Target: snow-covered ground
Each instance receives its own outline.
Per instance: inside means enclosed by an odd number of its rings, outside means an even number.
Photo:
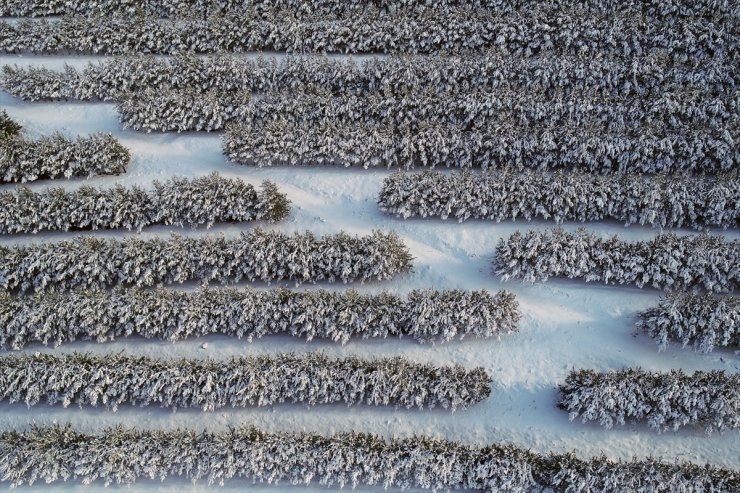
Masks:
[[[86,432],[117,424],[157,428],[191,427],[217,430],[241,424],[254,424],[268,431],[291,430],[325,433],[350,430],[378,433],[387,437],[421,434],[478,444],[507,441],[538,451],[573,451],[581,457],[604,454],[612,458],[657,456],[740,469],[740,433],[708,436],[691,430],[658,434],[641,425],[630,425],[606,431],[597,425],[569,421],[567,413],[556,408],[557,387],[571,368],[617,369],[634,365],[658,371],[679,368],[689,371],[708,369],[740,370],[738,354],[721,349],[707,355],[673,345],[661,353],[652,339],[634,332],[635,312],[654,305],[661,294],[657,290],[587,284],[578,281],[554,280],[529,286],[516,281],[502,283],[491,274],[491,263],[497,241],[517,230],[553,227],[553,223],[516,221],[498,224],[480,221],[398,220],[380,213],[375,200],[387,171],[314,167],[253,168],[229,163],[221,153],[220,134],[143,134],[122,130],[113,104],[69,103],[25,103],[0,92],[0,105],[32,135],[58,130],[70,135],[109,131],[132,151],[133,161],[126,176],[34,183],[34,190],[57,184],[71,189],[84,183],[103,185],[117,183],[145,185],[174,176],[198,177],[215,171],[256,184],[270,178],[291,198],[293,208],[290,217],[279,225],[260,225],[285,231],[310,230],[319,233],[346,231],[362,235],[376,229],[398,231],[416,259],[414,272],[389,282],[353,286],[367,292],[389,291],[403,293],[415,288],[508,289],[517,295],[523,314],[519,333],[492,340],[474,339],[434,346],[396,339],[352,342],[342,347],[326,341],[307,342],[289,337],[270,337],[250,343],[220,336],[170,343],[131,339],[110,344],[76,343],[53,349],[32,345],[26,351],[85,351],[98,354],[123,351],[139,355],[220,358],[246,354],[322,351],[330,355],[390,356],[403,355],[415,361],[483,366],[495,380],[491,397],[467,412],[412,411],[365,407],[322,406],[311,408],[293,405],[203,413],[197,410],[171,412],[159,409],[125,407],[114,413],[103,410],[37,406],[30,410],[23,405],[0,405],[0,429],[25,428],[31,423],[70,422]],[[648,239],[659,232],[653,228],[594,222],[585,226],[604,235],[618,234],[627,239]],[[146,228],[142,235],[237,233],[251,224],[231,224],[196,230],[161,227]],[[0,56],[0,63],[45,65],[59,70],[65,60],[81,67],[87,58]],[[167,479],[164,483],[143,481],[131,489],[154,491],[210,491],[207,485]],[[63,233],[0,237],[1,244],[59,239],[71,236]],[[246,487],[247,483],[231,481],[224,492]],[[70,491],[72,485],[56,484],[47,491]],[[249,491],[279,491],[275,487],[249,486]],[[134,232],[96,232],[100,236],[123,236]],[[740,231],[723,231],[729,238],[740,238]],[[323,285],[333,290],[349,287]],[[194,289],[193,283],[177,289]],[[571,230],[581,223],[564,225]]]

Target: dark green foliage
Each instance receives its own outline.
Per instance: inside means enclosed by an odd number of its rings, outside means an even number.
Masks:
[[[22,128],[22,126],[13,120],[7,115],[6,111],[3,110],[0,114],[0,140],[5,140],[14,138],[18,136]]]

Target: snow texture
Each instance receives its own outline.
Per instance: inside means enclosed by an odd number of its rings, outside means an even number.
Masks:
[[[52,425],[47,427],[34,426],[26,432],[5,431],[0,434],[0,474],[14,485],[78,480],[87,485],[99,481],[106,485],[128,485],[145,478],[161,480],[173,476],[223,485],[228,479],[237,478],[271,484],[279,482],[306,487],[310,483],[339,488],[372,485],[401,489],[418,488],[435,492],[463,489],[508,493],[535,493],[547,491],[602,493],[617,491],[684,492],[733,492],[740,483],[737,473],[726,469],[682,463],[666,463],[650,458],[617,463],[602,457],[585,460],[562,454],[541,455],[507,444],[476,447],[450,441],[420,437],[386,440],[378,436],[351,432],[325,436],[306,433],[266,433],[252,426],[242,426],[218,433],[183,430],[142,430],[117,426],[93,435],[83,433],[68,426]]]
[[[603,239],[600,235],[581,229],[573,233],[562,229],[548,231],[531,230],[523,234],[517,231],[507,239],[501,239],[497,246],[493,270],[504,279],[520,278],[525,282],[545,281],[551,277],[579,278],[588,281],[599,281],[608,284],[633,284],[639,287],[651,287],[668,291],[685,290],[704,290],[712,292],[730,292],[736,289],[740,280],[740,241],[728,241],[724,236],[704,234],[695,236],[679,236],[674,233],[661,234],[648,241],[627,242],[615,236]]]
[[[627,420],[645,421],[650,428],[660,432],[687,426],[702,428],[708,432],[740,429],[740,374],[727,374],[723,371],[699,372],[688,375],[679,370],[674,370],[667,373],[660,373],[631,368],[626,370],[603,373],[591,370],[574,370],[560,387],[561,396],[560,407],[569,412],[571,420],[580,417],[583,422],[596,421],[607,429],[615,425],[624,425]]]
[[[696,229],[711,227],[731,228],[740,225],[740,176],[734,174],[717,179],[697,177],[667,176],[646,177],[639,175],[598,175],[577,172],[565,173],[515,172],[504,170],[479,173],[465,172],[447,174],[439,172],[407,173],[395,173],[385,180],[378,201],[381,210],[399,217],[438,217],[443,219],[454,218],[461,222],[470,219],[483,219],[496,221],[540,218],[557,222],[617,220],[627,225],[638,224],[659,227],[690,227]]]
[[[738,61],[730,56],[716,59],[673,61],[660,54],[647,54],[628,58],[595,56],[586,58],[570,55],[547,58],[534,58],[490,53],[483,55],[472,54],[454,57],[408,57],[392,55],[361,60],[312,56],[296,56],[243,58],[226,55],[204,57],[186,53],[168,58],[133,54],[87,63],[82,70],[66,64],[63,70],[53,70],[48,67],[5,65],[0,83],[8,93],[28,101],[69,99],[74,100],[120,100],[131,94],[140,94],[152,91],[158,94],[187,91],[229,93],[277,91],[326,91],[339,95],[372,93],[381,90],[391,94],[419,93],[462,94],[475,90],[483,92],[501,90],[518,91],[521,97],[533,91],[564,97],[581,95],[610,97],[661,96],[681,88],[703,91],[707,96],[731,95],[740,83]]]
[[[95,290],[19,297],[0,293],[0,347],[4,349],[21,349],[32,341],[54,346],[77,340],[93,340],[100,343],[134,335],[174,342],[185,338],[219,334],[252,340],[268,335],[287,334],[310,341],[317,337],[345,344],[352,338],[408,337],[421,343],[450,341],[467,337],[492,337],[516,331],[520,316],[514,295],[504,290],[492,294],[487,291],[435,290],[416,290],[403,297],[389,293],[364,295],[354,290],[332,292],[324,290],[297,292],[284,289],[267,290],[203,289],[191,293],[161,289],[153,290],[135,289],[107,291]]]
[[[255,229],[233,238],[215,235],[194,238],[175,235],[165,238],[144,239],[129,237],[121,240],[82,236],[72,240],[0,247],[0,288],[20,292],[106,287],[120,285],[150,286],[196,280],[202,282],[233,283],[241,280],[266,282],[290,279],[296,283],[322,281],[347,283],[390,279],[397,275],[412,270],[411,257],[406,247],[396,234],[376,231],[371,235],[359,237],[343,233],[316,238],[311,232],[288,235],[278,232]]]
[[[426,409],[439,407],[453,411],[467,408],[487,398],[491,391],[491,378],[482,367],[468,370],[459,365],[443,367],[414,363],[402,358],[364,360],[356,358],[331,359],[320,353],[304,355],[284,354],[244,357],[223,361],[196,359],[163,360],[123,355],[96,356],[74,353],[65,355],[36,354],[0,357],[0,400],[25,403],[29,407],[42,403],[53,405],[105,406],[108,410],[116,411],[121,405],[165,407],[173,410],[195,408],[209,412],[225,407],[270,406],[285,403],[366,405]]]
[[[269,11],[257,16],[239,11],[163,19],[150,15],[113,14],[102,16],[66,16],[53,21],[30,19],[0,23],[0,52],[120,54],[131,52],[159,54],[270,51],[297,53],[398,53],[415,54],[480,52],[493,49],[506,53],[529,56],[560,54],[627,56],[658,52],[677,60],[723,57],[734,53],[740,42],[733,29],[737,7],[727,13],[714,16],[663,17],[660,22],[652,22],[632,12],[616,13],[594,13],[578,5],[560,9],[542,5],[533,5],[523,10],[506,14],[465,6],[450,9],[430,7],[418,10],[400,9],[387,16],[376,6],[369,6],[361,13],[349,12],[336,16],[292,16],[280,11]]]
[[[721,297],[711,294],[674,293],[662,298],[657,306],[640,312],[637,328],[646,332],[655,339],[661,350],[665,350],[671,341],[678,341],[685,347],[691,345],[698,351],[708,353],[717,348],[740,348],[740,299],[733,297]]]
[[[126,187],[119,185],[113,188],[98,188],[83,186],[72,192],[67,192],[61,187],[53,187],[36,193],[27,187],[20,187],[16,192],[0,192],[0,234],[35,233],[45,230],[124,229],[141,231],[144,227],[156,224],[211,227],[215,222],[279,221],[285,218],[289,212],[289,202],[273,183],[266,181],[259,190],[241,180],[224,178],[215,173],[208,176],[191,180],[184,178],[173,178],[163,183],[155,181],[152,190],[145,190],[138,186]]]

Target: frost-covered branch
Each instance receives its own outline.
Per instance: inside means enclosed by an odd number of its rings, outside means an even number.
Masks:
[[[543,218],[557,222],[617,220],[627,225],[632,224],[650,225],[656,227],[689,227],[700,229],[711,226],[727,228],[736,227],[740,224],[740,177],[736,174],[716,178],[669,176],[645,177],[641,175],[599,175],[577,172],[565,173],[515,172],[504,170],[479,173],[467,172],[447,174],[439,172],[407,173],[396,173],[385,179],[378,201],[381,210],[400,217],[428,217],[453,218],[462,221],[469,219],[506,220]]]
[[[570,420],[580,417],[583,422],[594,421],[607,428],[611,428],[614,424],[622,425],[631,420],[646,422],[650,428],[659,431],[676,430],[684,426],[699,427],[708,432],[740,429],[740,374],[727,374],[723,371],[698,372],[688,375],[679,370],[673,370],[667,373],[650,372],[640,369],[631,369],[603,373],[591,370],[581,369],[570,373],[560,389],[562,396],[559,406],[570,413]]]
[[[545,5],[503,15],[490,10],[462,7],[447,10],[429,7],[420,12],[399,11],[387,16],[373,6],[360,13],[335,17],[290,17],[279,11],[271,11],[259,16],[241,11],[161,20],[155,16],[126,14],[67,16],[53,22],[27,19],[0,23],[0,53],[87,53],[112,55],[134,52],[157,54],[274,51],[297,53],[471,53],[494,48],[515,55],[535,56],[548,53],[582,55],[606,54],[620,56],[648,53],[662,53],[676,60],[714,58],[734,54],[740,44],[733,28],[732,17],[692,16],[648,23],[642,16],[629,13],[596,15],[581,8],[551,9]]]
[[[730,292],[735,290],[740,282],[740,241],[734,240],[730,241],[719,235],[680,236],[673,234],[662,234],[649,241],[626,242],[616,237],[604,238],[583,229],[573,232],[556,229],[549,231],[529,231],[525,233],[516,232],[508,238],[501,239],[496,249],[494,271],[504,279],[519,278],[526,282],[544,281],[551,277],[579,278],[587,281],[597,281],[609,284],[633,284],[639,287],[647,286],[670,291],[678,290],[699,289],[716,292]]]
[[[130,94],[152,91],[156,94],[187,91],[229,93],[277,91],[328,91],[335,94],[361,94],[380,90],[400,94],[425,91],[454,94],[472,91],[515,91],[521,95],[533,92],[559,96],[654,97],[680,89],[701,91],[708,96],[731,95],[740,83],[740,67],[735,57],[701,60],[673,61],[661,54],[645,54],[628,57],[588,57],[566,55],[533,59],[525,56],[511,56],[494,52],[480,55],[409,57],[395,55],[358,61],[322,56],[300,56],[244,58],[227,55],[200,57],[188,53],[169,58],[158,58],[151,55],[127,55],[92,63],[80,71],[70,66],[59,72],[42,67],[4,66],[1,84],[4,90],[17,97],[32,101],[66,99],[89,100],[122,100]]]
[[[0,246],[0,288],[5,290],[36,291],[98,288],[119,285],[150,286],[185,282],[191,280],[225,284],[242,281],[270,281],[290,280],[296,283],[321,281],[346,283],[388,279],[412,269],[412,257],[397,234],[376,231],[371,235],[360,237],[343,233],[316,238],[311,232],[288,235],[279,232],[256,229],[228,239],[220,235],[197,237],[172,236],[168,238],[143,239],[130,236],[122,240],[81,236],[73,240],[23,245]]]
[[[697,350],[709,353],[716,347],[725,347],[736,348],[740,347],[740,299],[733,297],[721,297],[709,294],[675,293],[662,298],[657,306],[640,313],[637,327],[656,339],[660,349],[664,350],[671,340],[680,342],[684,347],[691,345]]]
[[[697,128],[681,132],[652,132],[648,129],[608,132],[583,128],[555,125],[539,129],[534,133],[521,125],[503,124],[476,131],[465,131],[461,126],[432,124],[412,128],[404,126],[330,123],[318,126],[275,120],[264,123],[229,125],[225,136],[224,151],[230,160],[243,164],[265,166],[326,164],[369,167],[463,167],[530,169],[577,169],[597,173],[626,172],[638,173],[687,172],[718,173],[735,169],[740,161],[740,149],[729,132],[703,128]]]
[[[295,292],[284,289],[266,290],[202,289],[196,292],[182,292],[159,289],[153,290],[129,289],[77,291],[61,294],[50,293],[33,296],[15,296],[0,293],[0,349],[21,349],[32,341],[54,346],[77,340],[109,341],[133,335],[171,341],[214,334],[221,334],[250,340],[273,334],[286,334],[311,340],[315,338],[326,339],[344,344],[353,338],[408,337],[421,343],[449,341],[466,337],[492,337],[516,331],[519,318],[518,304],[513,294],[503,291],[493,294],[486,291],[434,290],[416,290],[403,297],[394,294],[364,295],[352,290],[343,292],[315,291]]]
[[[419,488],[433,491],[456,490],[473,490],[521,493],[548,491],[582,493],[604,493],[617,491],[696,492],[732,493],[740,484],[737,471],[682,462],[665,462],[652,458],[616,462],[603,457],[581,460],[573,454],[538,454],[505,443],[478,447],[426,437],[384,439],[374,435],[355,433],[339,433],[329,436],[301,433],[267,433],[249,425],[221,432],[187,430],[147,430],[118,427],[106,429],[95,435],[85,434],[66,424],[46,427],[31,426],[27,431],[3,431],[0,435],[0,476],[12,485],[76,481],[88,484],[99,481],[105,484],[131,484],[140,479],[156,478],[163,480],[169,477],[220,484],[232,479],[299,485],[314,484],[337,487],[371,485],[404,489]]]
[[[115,412],[120,405],[155,406],[172,409],[193,408],[210,411],[226,407],[270,406],[285,403],[391,406],[422,409],[439,407],[451,410],[464,409],[480,402],[490,395],[491,378],[481,367],[469,371],[459,365],[438,367],[410,362],[402,357],[366,360],[354,357],[331,359],[320,353],[267,355],[234,358],[226,361],[187,359],[168,360],[112,354],[98,356],[76,353],[59,356],[39,353],[32,355],[7,356],[0,358],[0,401],[22,402],[30,407],[40,403],[87,406],[103,406]]]
[[[728,132],[731,136],[740,138],[736,108],[740,101],[737,96],[707,96],[704,92],[684,89],[651,97],[592,97],[582,94],[567,96],[550,96],[540,92],[526,93],[505,89],[448,94],[424,91],[399,95],[376,92],[368,94],[335,96],[329,93],[279,92],[252,99],[246,94],[188,89],[181,91],[166,91],[147,89],[125,97],[118,108],[123,125],[137,130],[164,131],[221,130],[230,122],[245,121],[255,126],[277,121],[292,125],[325,126],[332,124],[355,125],[386,125],[413,130],[426,127],[430,124],[455,126],[463,131],[474,130],[483,131],[505,125],[514,125],[533,132],[548,129],[556,125],[588,129],[593,132],[689,132],[699,127]]]
[[[58,133],[31,140],[21,136],[0,139],[0,180],[6,182],[26,182],[49,178],[100,175],[115,175],[124,173],[131,159],[128,150],[124,147],[110,134],[96,134],[88,136],[82,136],[72,140]]]
[[[137,186],[129,187],[99,188],[84,186],[72,192],[66,192],[60,187],[53,187],[37,193],[26,187],[21,187],[17,192],[0,192],[0,234],[31,233],[47,230],[115,229],[122,228],[140,231],[144,227],[156,224],[187,226],[211,226],[217,222],[235,222],[263,220],[272,222],[282,220],[289,212],[289,202],[273,183],[265,181],[260,190],[238,179],[230,179],[214,174],[191,180],[184,178],[174,178],[163,183],[155,181],[152,190],[145,190]]]

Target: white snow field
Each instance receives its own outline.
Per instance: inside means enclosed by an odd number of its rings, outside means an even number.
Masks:
[[[532,286],[514,280],[503,283],[490,272],[496,242],[517,230],[552,228],[554,224],[546,221],[493,223],[484,221],[399,220],[381,213],[375,201],[388,171],[316,167],[259,168],[228,163],[221,150],[220,133],[145,134],[122,130],[112,103],[27,103],[1,93],[0,105],[32,135],[61,131],[70,136],[103,131],[112,133],[134,156],[126,175],[30,183],[34,191],[53,185],[73,189],[82,185],[147,184],[175,176],[197,177],[216,171],[226,177],[239,177],[256,185],[266,179],[273,180],[292,202],[291,215],[280,224],[259,226],[288,232],[310,230],[317,234],[343,231],[364,235],[376,229],[397,231],[414,256],[414,272],[387,282],[352,286],[363,292],[407,292],[415,288],[510,290],[517,296],[523,316],[519,332],[496,339],[474,339],[426,346],[407,339],[357,340],[342,346],[326,341],[307,342],[289,337],[267,337],[251,343],[219,335],[173,343],[131,338],[112,343],[76,342],[53,349],[36,344],[26,347],[25,352],[87,352],[98,354],[123,352],[156,357],[227,358],[235,355],[321,351],[329,355],[405,356],[414,361],[484,367],[494,379],[491,397],[467,411],[416,410],[364,407],[282,405],[268,408],[224,409],[207,414],[199,410],[170,410],[124,406],[114,413],[101,408],[69,408],[0,403],[0,429],[25,429],[32,424],[71,423],[82,431],[94,432],[113,425],[171,429],[181,427],[222,431],[230,426],[253,424],[267,431],[306,431],[327,434],[337,431],[371,432],[388,437],[420,434],[481,445],[506,441],[539,452],[573,452],[584,458],[603,454],[616,460],[651,456],[740,469],[740,434],[734,431],[707,436],[702,431],[687,429],[659,434],[642,424],[604,429],[594,423],[569,422],[567,413],[556,408],[557,386],[574,367],[606,370],[637,366],[652,370],[682,369],[686,371],[722,369],[730,373],[740,372],[740,360],[733,350],[718,349],[708,355],[674,344],[661,353],[653,339],[635,331],[636,312],[655,305],[661,293],[657,290],[553,279]],[[298,491],[300,487],[257,485],[237,480],[227,481],[225,487],[170,478],[163,482],[143,480],[131,486],[108,486],[111,491]],[[65,62],[80,67],[97,57],[0,56],[0,64],[32,65],[60,69]],[[140,236],[236,234],[255,224],[218,224],[209,230],[147,227]],[[613,223],[589,223],[584,226],[605,236],[617,234],[629,240],[648,239],[659,233],[657,229]],[[71,233],[0,236],[3,245],[69,238]],[[91,486],[61,482],[50,485],[21,486],[18,491],[87,491]],[[304,285],[298,289],[346,289],[349,285]],[[137,233],[124,231],[98,232],[97,237],[120,237]],[[740,239],[740,231],[718,231],[730,239]],[[174,289],[195,289],[197,285],[191,282]],[[581,223],[565,223],[565,229],[579,228]],[[697,234],[689,229],[676,231],[681,234]]]

